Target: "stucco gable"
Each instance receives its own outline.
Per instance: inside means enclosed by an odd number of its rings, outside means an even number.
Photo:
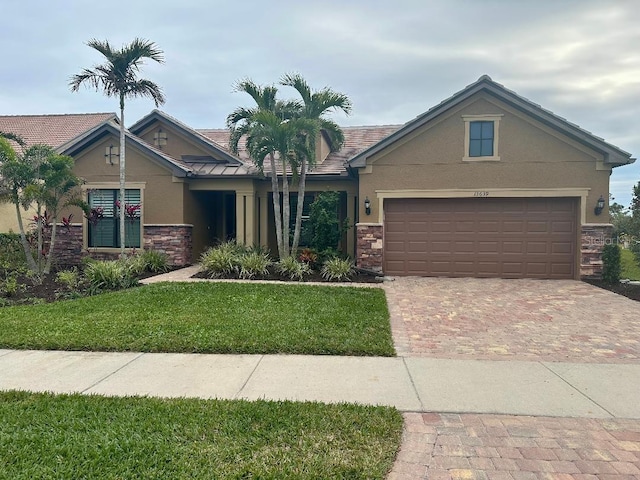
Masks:
[[[632,163],[636,160],[628,153],[557,115],[495,82],[488,75],[484,75],[475,82],[404,125],[396,132],[350,159],[349,166],[354,167],[366,167],[368,159],[427,125],[471,98],[481,93],[491,96],[541,123],[561,133],[567,137],[591,149],[602,157],[605,164],[615,166]]]
[[[143,137],[147,143],[152,144],[158,128],[165,128],[165,133],[169,136],[168,130],[174,134],[178,134],[185,140],[194,146],[197,150],[175,152],[173,156],[178,159],[178,155],[197,156],[199,151],[202,157],[210,157],[212,162],[217,163],[225,162],[227,165],[238,166],[244,165],[241,160],[218,145],[202,134],[162,111],[155,109],[130,127],[129,131],[133,134],[139,137]],[[167,145],[172,139],[166,138]]]
[[[119,139],[119,127],[115,122],[108,120],[80,135],[74,139],[59,147],[57,151],[62,154],[69,155],[73,157],[77,156],[108,136],[113,135]],[[188,166],[156,149],[128,131],[125,131],[125,139],[127,146],[132,145],[150,159],[171,172],[175,177],[186,177],[191,175],[192,171]]]

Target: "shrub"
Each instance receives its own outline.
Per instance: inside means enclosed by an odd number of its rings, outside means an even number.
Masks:
[[[133,255],[119,260],[124,266],[124,267],[129,269],[130,273],[134,276],[140,276],[147,271],[145,262],[141,255]]]
[[[309,245],[318,251],[324,250],[328,248],[336,249],[338,245],[343,232],[347,229],[348,222],[346,219],[343,225],[339,221],[339,209],[340,195],[336,192],[321,192],[310,206],[310,210],[309,219],[305,226],[302,236],[303,242]]]
[[[240,278],[247,279],[251,279],[258,275],[267,275],[269,272],[269,268],[272,263],[268,254],[257,252],[250,252],[240,256],[237,268]]]
[[[163,273],[169,271],[169,258],[166,253],[155,250],[144,250],[139,256],[144,265],[146,271],[154,273]]]
[[[311,269],[316,263],[318,259],[317,253],[312,249],[308,248],[304,248],[300,253],[298,257],[299,261],[309,265]]]
[[[0,233],[0,268],[10,270],[24,270],[26,267],[26,261],[23,247],[21,246],[19,235],[15,233]]]
[[[114,261],[98,261],[90,263],[85,270],[84,274],[89,284],[89,291],[93,294],[110,290],[117,290],[131,287],[137,285],[138,282],[134,275],[130,264],[128,264],[128,260],[116,260]]]
[[[335,257],[328,260],[324,263],[320,274],[328,281],[350,281],[355,272],[352,260]]]
[[[616,244],[606,244],[603,249],[602,259],[603,261],[603,268],[602,279],[605,283],[613,285],[619,283],[621,274],[621,255],[619,246]]]
[[[201,255],[200,259],[201,267],[207,276],[211,278],[215,278],[230,274],[235,270],[235,266],[238,260],[238,255],[227,249],[215,247],[211,248]]]
[[[302,281],[305,275],[309,275],[312,271],[309,263],[297,260],[292,256],[280,260],[276,264],[276,271],[292,280]]]
[[[75,267],[74,269],[60,271],[56,275],[56,280],[60,283],[64,285],[65,289],[70,290],[77,290],[80,284],[80,276],[78,271]]]
[[[18,282],[16,275],[7,275],[5,279],[0,282],[0,293],[4,294],[6,297],[10,297],[15,296],[18,292],[26,291],[26,285]]]

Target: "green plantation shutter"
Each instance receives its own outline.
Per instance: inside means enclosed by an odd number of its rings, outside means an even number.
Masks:
[[[134,221],[127,216],[125,220],[125,247],[130,248],[140,248],[141,244],[141,240],[140,235],[141,231],[140,226],[140,218],[141,210],[137,210]],[[126,206],[141,205],[141,199],[140,190],[134,189],[127,189],[125,192],[125,202]],[[117,231],[118,246],[120,246],[120,238],[119,225]]]
[[[89,192],[89,202],[90,208],[102,208],[104,217],[95,225],[89,224],[89,247],[114,247],[116,243],[114,232],[116,221],[114,217],[114,205],[116,198],[114,194],[115,190],[93,190]]]
[[[119,196],[119,190],[113,189],[98,189],[89,191],[89,202],[90,208],[102,208],[104,217],[95,225],[89,224],[89,247],[105,247],[116,248],[120,247],[119,222],[118,212],[114,205]],[[126,248],[139,248],[141,245],[140,210],[138,210],[133,220],[126,218],[125,225]],[[125,192],[125,205],[137,205],[141,204],[141,193],[139,189],[127,189]]]

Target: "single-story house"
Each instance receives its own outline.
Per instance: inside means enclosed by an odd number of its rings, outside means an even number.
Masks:
[[[340,247],[355,258],[360,267],[396,275],[505,277],[510,278],[578,278],[600,274],[602,239],[611,235],[608,213],[609,177],[613,168],[634,162],[629,154],[484,76],[405,125],[344,127],[345,144],[335,153],[322,134],[317,141],[317,164],[308,175],[307,200],[323,190],[340,192],[340,215],[353,226],[343,237]],[[207,247],[226,238],[275,248],[270,180],[256,168],[243,150],[236,156],[228,150],[229,132],[225,130],[195,130],[161,111],[155,109],[126,130],[127,203],[142,205],[128,223],[127,247],[165,250],[176,265],[193,263]],[[111,115],[57,146],[57,151],[74,157],[76,173],[86,180],[82,190],[91,207],[103,207],[104,217],[96,226],[76,211],[73,219],[83,219],[59,237],[64,263],[75,263],[86,253],[102,257],[118,254],[119,234],[113,210],[119,183],[117,118]]]

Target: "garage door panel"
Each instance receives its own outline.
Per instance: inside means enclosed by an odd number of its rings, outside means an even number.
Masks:
[[[476,198],[472,199],[385,199],[384,269],[387,274],[398,275],[517,277],[554,278],[573,278],[576,267],[577,221],[577,200],[568,198],[518,199]]]
[[[573,243],[569,242],[555,242],[551,244],[551,254],[558,254],[562,255],[569,254],[573,254],[574,252]]]

